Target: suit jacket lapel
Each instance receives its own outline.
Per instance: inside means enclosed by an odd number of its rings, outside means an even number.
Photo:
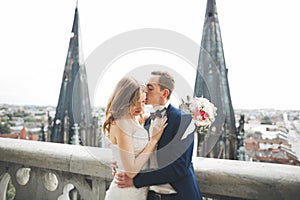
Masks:
[[[148,136],[148,140],[150,140],[150,135],[149,131],[150,125],[151,120],[150,117],[145,121],[144,127],[147,131]]]

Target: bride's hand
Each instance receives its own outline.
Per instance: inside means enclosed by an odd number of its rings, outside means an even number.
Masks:
[[[162,118],[155,118],[154,122],[153,123],[153,127],[151,136],[150,140],[155,142],[156,143],[158,142],[161,137],[164,130],[167,125],[167,118],[166,116]]]

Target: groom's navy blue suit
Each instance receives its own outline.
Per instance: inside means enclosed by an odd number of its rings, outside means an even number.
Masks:
[[[182,200],[198,200],[203,199],[194,173],[194,169],[192,163],[192,159],[194,139],[194,134],[190,134],[186,139],[181,139],[192,119],[191,115],[183,113],[171,105],[169,105],[166,112],[167,113],[168,123],[160,140],[157,147],[157,155],[158,169],[141,171],[133,180],[135,187],[139,188],[145,186],[157,185],[169,183],[177,192]],[[149,127],[150,119],[145,122],[145,128]]]

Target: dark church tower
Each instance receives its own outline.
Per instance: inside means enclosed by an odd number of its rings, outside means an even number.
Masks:
[[[53,123],[51,138],[51,142],[75,144],[73,135],[79,131],[80,140],[80,144],[94,146],[94,137],[91,131],[92,129],[92,113],[89,96],[86,71],[82,51],[81,44],[78,9],[76,5],[72,30],[64,71],[61,85],[59,98]]]
[[[232,105],[228,80],[227,73],[228,71],[226,67],[223,48],[220,28],[215,0],[208,0],[207,5],[204,25],[197,71],[194,92],[194,96],[202,96],[210,100],[218,108],[216,119],[210,128],[209,133],[202,146],[201,155],[199,156],[206,156],[218,158],[236,159],[236,131],[234,111]]]

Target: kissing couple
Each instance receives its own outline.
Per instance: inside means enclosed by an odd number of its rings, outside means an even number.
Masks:
[[[105,200],[199,200],[203,198],[197,181],[194,172],[192,161],[194,138],[194,134],[190,134],[183,140],[183,136],[192,122],[192,118],[190,114],[185,113],[171,105],[169,101],[175,85],[174,78],[167,72],[157,71],[153,71],[146,85],[141,85],[137,80],[132,77],[125,77],[120,80],[116,86],[108,102],[105,113],[106,117],[103,126],[103,131],[111,144],[114,161],[112,167],[114,178],[106,192]],[[149,114],[145,113],[145,105],[152,105],[153,111]]]

